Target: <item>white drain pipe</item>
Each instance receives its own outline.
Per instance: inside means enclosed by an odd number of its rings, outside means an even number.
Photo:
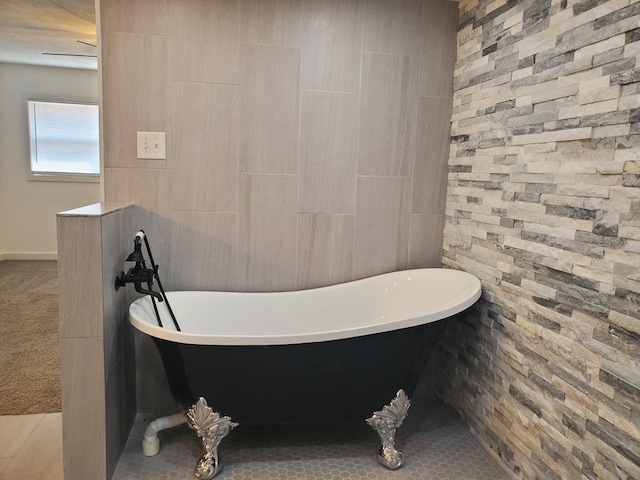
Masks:
[[[160,441],[158,437],[158,433],[163,430],[169,429],[183,424],[187,422],[186,414],[182,413],[175,414],[159,418],[150,423],[145,430],[144,439],[142,443],[142,453],[146,456],[153,456],[159,453],[160,449]]]

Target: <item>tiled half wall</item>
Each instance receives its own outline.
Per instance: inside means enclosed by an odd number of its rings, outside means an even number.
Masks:
[[[57,214],[58,266],[62,387],[64,476],[69,480],[89,478],[99,480],[111,478],[128,437],[136,412],[136,389],[134,339],[132,328],[127,321],[128,306],[132,299],[131,289],[122,289],[117,293],[114,288],[115,278],[125,266],[123,260],[130,252],[133,244],[130,232],[141,220],[142,211],[136,207],[119,204],[96,204]]]
[[[442,349],[444,364],[439,376],[440,394],[467,421],[475,435],[517,479],[640,479],[640,123],[640,2],[625,0],[509,0],[481,1],[462,0],[460,6],[444,248],[446,265],[471,272],[483,279],[484,299],[453,326]]]

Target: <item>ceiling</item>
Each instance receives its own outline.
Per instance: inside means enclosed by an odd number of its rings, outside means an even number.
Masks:
[[[71,55],[97,55],[97,48],[80,42],[85,42],[96,45],[95,0],[0,0],[0,63],[14,63],[88,69],[97,69],[97,59],[92,57],[76,56]],[[64,55],[45,55],[44,53],[66,54]]]

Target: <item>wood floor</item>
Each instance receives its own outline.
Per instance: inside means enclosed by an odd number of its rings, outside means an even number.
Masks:
[[[62,413],[49,413],[14,416],[0,416],[0,480],[39,480],[43,479],[52,480],[63,480],[62,439]]]

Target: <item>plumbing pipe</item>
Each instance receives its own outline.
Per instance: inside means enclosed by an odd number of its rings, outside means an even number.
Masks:
[[[159,418],[150,423],[145,430],[144,439],[142,443],[142,452],[144,456],[153,456],[159,453],[160,449],[160,441],[158,437],[158,433],[163,430],[179,426],[187,422],[186,414],[182,413],[175,414]]]

